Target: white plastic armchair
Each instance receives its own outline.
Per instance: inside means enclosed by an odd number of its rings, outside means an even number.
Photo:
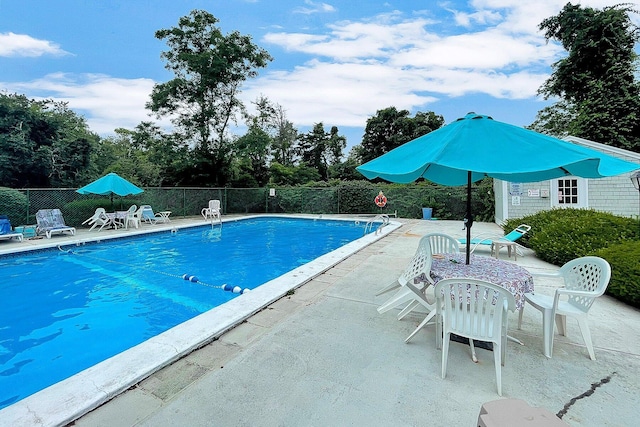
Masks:
[[[465,278],[454,278],[440,280],[435,286],[436,304],[436,348],[442,348],[442,378],[446,377],[448,353],[450,338],[452,333],[469,339],[470,346],[473,354],[473,339],[493,343],[494,361],[498,394],[502,396],[501,375],[501,366],[505,364],[506,354],[508,319],[508,311],[515,311],[515,299],[512,293],[503,287],[481,280]]]
[[[420,239],[416,252],[413,257],[403,272],[397,280],[376,294],[380,295],[390,290],[397,288],[402,288],[408,283],[413,283],[415,278],[419,278],[423,282],[434,283],[430,276],[430,272],[432,261],[431,250],[429,240],[426,235]],[[405,289],[400,289],[394,296],[378,308],[378,313],[383,313],[402,304],[413,300],[412,292]]]
[[[534,294],[525,294],[525,301],[542,312],[543,320],[543,333],[544,353],[546,357],[551,358],[553,352],[554,330],[554,319],[560,335],[566,336],[566,316],[574,317],[577,321],[590,357],[594,361],[595,355],[587,318],[588,313],[596,298],[604,294],[611,277],[611,267],[607,261],[598,257],[588,256],[572,260],[563,265],[557,273],[541,274],[536,276],[557,277],[562,278],[564,282],[564,287],[557,289],[553,296]],[[520,329],[522,321],[523,307],[519,315],[518,329]]]
[[[460,252],[459,245],[456,239],[449,235],[442,233],[429,233],[422,237],[427,240],[428,240],[432,256],[432,257],[444,254],[455,254]],[[399,313],[398,318],[400,320],[415,309],[421,306],[421,305],[427,308],[433,307],[433,304],[429,303],[421,294],[410,303]],[[431,320],[432,316],[428,316],[419,327],[415,329],[411,335],[404,341],[407,342],[423,327]],[[428,288],[428,284],[434,284],[428,272],[426,275],[429,282],[426,286],[422,287],[422,293],[425,297]],[[415,293],[411,289],[407,289],[407,292]],[[422,280],[424,283],[424,276]]]
[[[459,243],[456,239],[449,235],[442,233],[430,233],[424,236],[429,238],[432,254],[445,254],[460,253],[460,247]]]
[[[209,219],[213,222],[216,218],[221,222],[221,205],[220,200],[210,200],[207,207],[202,209],[201,214],[205,220]]]
[[[429,233],[424,235],[419,242],[417,251],[416,252],[416,256],[421,251],[425,249],[420,246],[428,244],[431,254],[459,253],[460,251],[458,241],[453,237],[443,233]],[[398,280],[377,292],[376,296],[378,296],[401,286]],[[403,274],[410,274],[411,264],[410,262]],[[428,280],[432,282],[428,271],[426,274]],[[429,271],[431,264],[429,261]],[[413,261],[415,260],[415,255]]]
[[[428,315],[405,341],[407,342],[423,327],[435,316],[435,308],[433,304],[426,299],[425,292],[426,288],[434,283],[430,275],[432,261],[431,248],[428,236],[423,236],[420,241],[418,247],[414,256],[402,274],[393,285],[400,287],[396,294],[377,309],[380,314],[404,304],[408,304],[398,315],[398,320],[402,319],[406,315],[415,308],[421,305],[428,310]]]
[[[98,207],[95,211],[93,215],[81,223],[84,225],[91,225],[89,231],[93,230],[95,227],[100,226],[99,231],[112,221],[107,217],[106,212],[104,208]]]
[[[139,211],[137,205],[131,205],[127,212],[126,216],[124,221],[125,229],[128,229],[130,223],[136,228],[140,227],[142,211]]]

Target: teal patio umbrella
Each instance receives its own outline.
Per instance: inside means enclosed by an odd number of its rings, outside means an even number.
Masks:
[[[586,178],[599,178],[613,176],[639,169],[640,165],[615,158],[606,154],[523,128],[494,120],[489,116],[470,113],[446,126],[408,142],[385,154],[356,168],[362,174],[369,179],[379,178],[396,183],[409,183],[421,178],[443,185],[454,186],[467,185],[467,210],[466,217],[467,243],[471,240],[472,213],[471,208],[471,183],[490,177],[511,182],[536,182],[568,176],[576,176]],[[469,245],[467,245],[467,265],[469,261]]]
[[[77,193],[84,194],[109,195],[113,205],[113,195],[125,196],[139,194],[143,192],[143,190],[127,180],[112,172],[76,190]]]

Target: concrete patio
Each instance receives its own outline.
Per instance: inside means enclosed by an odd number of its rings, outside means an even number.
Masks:
[[[404,226],[345,260],[248,319],[213,342],[157,372],[119,396],[72,423],[76,426],[416,426],[474,426],[483,403],[498,399],[492,353],[478,348],[479,364],[472,363],[468,345],[451,343],[447,377],[440,377],[441,353],[435,347],[435,327],[426,327],[407,345],[404,340],[424,317],[417,313],[398,322],[395,310],[381,315],[375,310],[389,295],[375,297],[376,292],[397,278],[413,254],[422,235],[435,231],[463,237],[460,221],[397,220]],[[530,307],[525,310],[522,330],[517,330],[517,313],[511,314],[509,334],[523,341],[524,346],[509,342],[506,363],[502,370],[503,398],[516,398],[556,414],[568,405],[563,420],[570,425],[635,426],[640,412],[635,405],[640,392],[640,342],[637,331],[640,327],[640,312],[603,295],[590,311],[590,322],[597,360],[590,360],[575,322],[568,320],[568,337],[556,337],[552,360],[543,356],[541,314]],[[533,273],[557,270],[528,253],[516,262]],[[536,291],[550,295],[559,283],[543,278],[534,280]],[[501,230],[495,224],[475,223],[473,234]],[[574,400],[594,388],[592,395]],[[32,425],[51,425],[45,419]]]

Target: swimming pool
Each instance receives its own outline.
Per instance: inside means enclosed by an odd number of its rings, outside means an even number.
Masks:
[[[10,349],[31,342],[41,349],[49,348],[45,353],[48,365],[46,371],[62,371],[56,366],[64,357],[62,350],[79,342],[86,347],[98,347],[99,361],[109,357],[103,344],[112,341],[120,347],[117,353],[199,314],[238,296],[219,288],[225,283],[244,288],[253,288],[254,292],[241,296],[247,301],[259,299],[265,305],[264,294],[255,287],[284,273],[299,266],[309,274],[318,274],[309,261],[362,236],[363,224],[353,221],[327,221],[273,218],[269,220],[262,218],[226,223],[222,228],[207,226],[157,234],[152,237],[119,239],[113,242],[65,247],[55,255],[48,251],[17,257],[0,257],[0,266],[12,279],[3,284],[3,295],[10,295],[15,299],[5,304],[15,308],[8,317],[20,319],[15,323],[2,319],[0,334],[0,360],[3,366],[0,378],[0,393],[7,389],[16,390],[7,378],[17,379],[12,371],[27,372],[34,363],[36,350],[14,351]],[[63,378],[96,363],[95,359],[87,357],[82,347],[78,352],[75,372],[64,372]],[[43,325],[36,323],[29,311],[31,306],[52,306]],[[220,308],[224,321],[232,322],[251,313],[240,309],[228,314]],[[100,336],[100,345],[87,343],[86,335],[94,332]],[[122,311],[133,323],[122,326],[115,315]],[[31,288],[46,282],[45,293],[51,300],[46,299]],[[197,284],[181,279],[184,274],[199,276]],[[63,331],[70,331],[70,343],[59,340]],[[257,268],[254,255],[266,262],[266,267]],[[99,307],[93,320],[84,310]],[[244,264],[231,268],[231,261],[252,260]],[[3,395],[6,404],[21,398],[12,396]],[[77,277],[70,274],[70,267],[84,272]],[[17,338],[7,338],[11,329],[18,329]],[[339,235],[328,232],[327,225],[340,231]],[[15,291],[25,288],[29,291],[21,297]],[[132,303],[128,298],[132,294],[141,298]],[[212,326],[211,330],[230,326],[230,324]],[[35,377],[45,376],[41,370],[30,376]],[[161,323],[167,317],[172,318],[168,325]],[[240,300],[236,308],[243,308],[244,302]],[[23,377],[19,382],[30,382]],[[293,283],[290,276],[287,287]],[[260,307],[252,307],[252,313]],[[160,308],[152,312],[148,308]]]

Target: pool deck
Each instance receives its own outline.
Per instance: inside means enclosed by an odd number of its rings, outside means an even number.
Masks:
[[[368,245],[295,290],[221,334],[219,338],[147,377],[126,391],[75,421],[73,426],[327,426],[412,426],[427,425],[474,426],[483,403],[498,399],[492,353],[478,348],[479,363],[472,363],[467,345],[450,344],[447,378],[440,378],[441,354],[435,347],[435,330],[429,326],[420,331],[408,345],[403,342],[425,315],[410,315],[398,322],[393,311],[379,315],[376,309],[388,296],[374,294],[399,276],[414,253],[420,237],[429,232],[443,232],[462,238],[461,221],[398,220],[402,226]],[[530,307],[525,310],[522,330],[517,330],[517,313],[510,314],[509,334],[523,341],[523,347],[510,341],[502,374],[503,398],[517,398],[555,414],[570,404],[563,419],[568,425],[635,426],[640,415],[636,400],[640,394],[640,311],[625,305],[605,295],[592,306],[589,319],[597,360],[590,361],[575,320],[568,320],[568,337],[556,336],[552,360],[543,356],[541,314]],[[56,237],[34,241],[0,243],[0,251],[14,251],[22,245],[70,244],[74,238]],[[533,273],[555,271],[558,267],[542,262],[529,252],[516,262]],[[62,425],[44,414],[33,414],[32,418],[11,419],[11,425],[37,426]],[[559,283],[546,278],[535,278],[536,291],[550,295]],[[501,232],[496,224],[474,223],[473,235],[487,231]],[[9,425],[5,410],[0,411],[0,425]],[[194,219],[177,219],[171,225],[180,226]],[[89,237],[83,229],[74,239]],[[593,394],[571,402],[593,388]],[[488,250],[478,249],[476,254],[488,255]],[[117,234],[113,231],[102,231],[104,236]]]

